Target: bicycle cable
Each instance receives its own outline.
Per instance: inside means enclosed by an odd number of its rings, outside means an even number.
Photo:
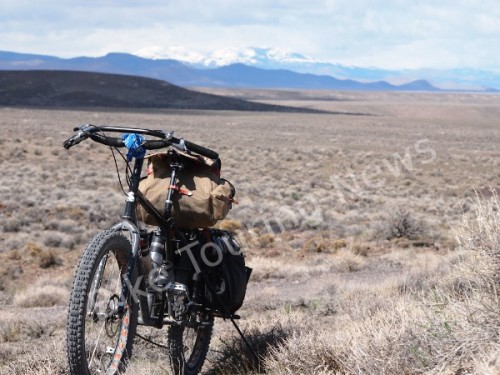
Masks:
[[[124,195],[127,196],[127,192],[125,191],[124,187],[119,170],[119,168],[117,160],[115,153],[115,151],[119,154],[126,163],[126,174],[127,184],[130,188],[130,183],[128,177],[127,179],[129,170],[130,172],[130,167],[129,163],[123,154],[119,149],[115,147],[109,146],[114,161],[115,167],[116,172],[120,186],[121,189]],[[103,130],[98,128],[98,132],[102,133],[103,137],[107,137],[107,136]]]
[[[116,160],[115,150],[126,162],[125,158],[118,148],[112,146],[108,146],[111,151],[111,156],[113,156],[113,160],[115,164],[116,176],[118,177],[118,181],[120,184],[120,188],[121,188],[124,195],[127,195],[127,193],[123,187],[123,183],[121,178],[120,175],[120,169],[118,166],[118,160]],[[98,127],[97,128],[97,132],[102,134],[103,137],[107,137],[106,133],[104,133],[104,131]],[[127,166],[130,170],[130,168],[127,162]]]
[[[116,150],[122,158],[126,164],[125,177],[127,184],[130,190],[131,184],[131,180],[130,175],[132,172],[131,168],[130,167],[130,162],[119,149],[116,149]],[[123,186],[122,189],[123,191]]]
[[[114,160],[116,173],[118,178],[121,189],[125,196],[126,195],[127,195],[122,182],[119,170],[118,164],[114,151],[116,151],[121,155],[122,155],[120,151],[116,148],[114,148],[110,146],[111,152]]]

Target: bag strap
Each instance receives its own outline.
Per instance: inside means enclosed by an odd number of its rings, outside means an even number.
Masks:
[[[193,192],[187,189],[181,188],[176,185],[169,185],[169,188],[173,190],[177,191],[181,194],[183,195],[192,196],[193,194]]]

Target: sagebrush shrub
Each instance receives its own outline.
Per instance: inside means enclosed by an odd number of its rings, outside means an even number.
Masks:
[[[21,228],[22,224],[20,220],[16,218],[10,218],[6,219],[3,225],[3,231],[6,232],[19,232]]]
[[[381,221],[376,229],[376,236],[388,240],[399,238],[406,238],[412,240],[420,238],[428,234],[429,229],[427,223],[422,219],[417,217],[412,213],[406,209],[402,208],[398,208],[393,210]]]

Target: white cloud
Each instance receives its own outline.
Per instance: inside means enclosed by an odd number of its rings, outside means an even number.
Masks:
[[[75,1],[53,0],[36,2],[24,0],[3,0],[0,4],[0,49],[34,53],[53,54],[64,57],[83,55],[97,56],[111,51],[124,52],[137,52],[149,46],[159,46],[173,56],[195,53],[188,58],[196,59],[196,53],[207,54],[217,50],[229,51],[247,46],[262,46],[287,48],[317,59],[360,65],[397,68],[408,67],[445,67],[462,66],[491,67],[500,66],[500,3],[494,0],[476,1],[459,0],[423,1],[401,0],[397,1],[323,0],[300,1],[236,0],[179,1],[167,0],[79,0]]]

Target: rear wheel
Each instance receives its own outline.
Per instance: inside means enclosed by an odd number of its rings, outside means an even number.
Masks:
[[[198,317],[197,322],[189,326],[168,326],[168,344],[170,357],[170,361],[172,370],[175,375],[189,375],[198,374],[202,367],[208,351],[213,329],[213,315],[209,314],[204,314]]]
[[[117,374],[124,368],[132,353],[132,344],[136,329],[138,309],[137,304],[126,301],[123,316],[119,316],[118,311],[123,280],[132,251],[130,241],[118,232],[110,230],[100,233],[88,244],[78,265],[71,293],[68,316],[67,343],[69,365],[71,374]],[[130,280],[133,286],[135,280]]]

